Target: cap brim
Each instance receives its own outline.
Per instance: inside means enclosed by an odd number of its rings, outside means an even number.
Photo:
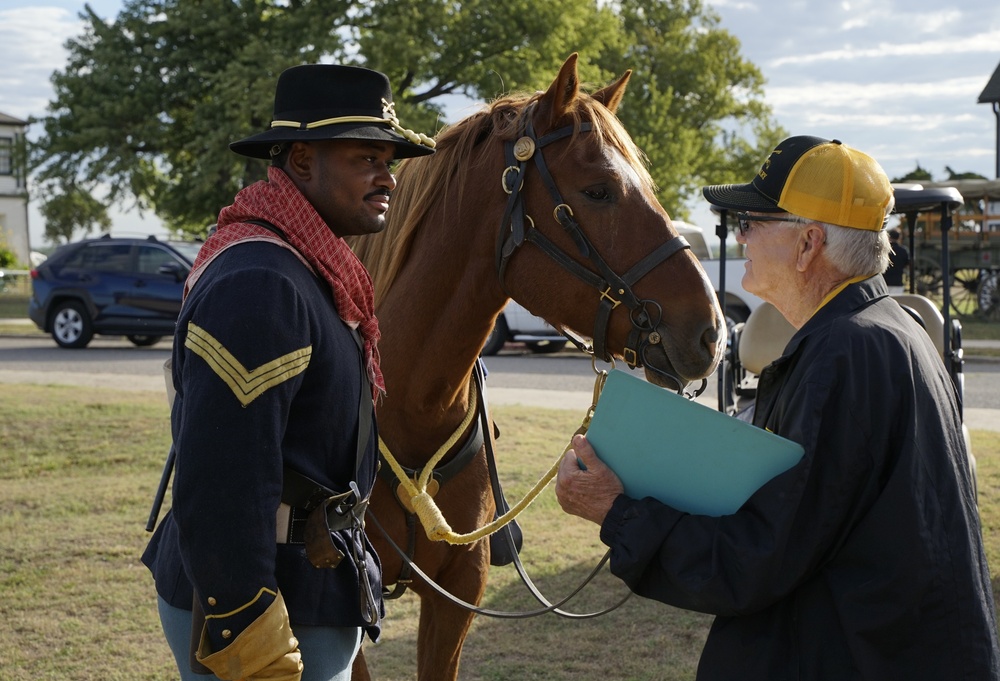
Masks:
[[[434,152],[434,148],[412,143],[386,126],[364,124],[344,124],[309,130],[302,130],[294,128],[275,128],[229,144],[231,151],[242,155],[266,160],[270,158],[270,149],[276,144],[298,141],[314,141],[343,139],[372,140],[389,142],[395,145],[394,158],[399,159],[426,155]]]
[[[782,213],[786,211],[758,191],[753,185],[749,184],[732,184],[707,186],[702,189],[703,196],[714,206],[731,210],[767,213]]]

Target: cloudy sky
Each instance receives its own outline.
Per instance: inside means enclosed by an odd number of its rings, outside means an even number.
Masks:
[[[978,97],[1000,63],[1000,3],[995,0],[745,0],[706,0],[721,17],[722,25],[742,42],[744,57],[757,65],[767,79],[766,96],[781,124],[792,133],[837,138],[874,156],[891,177],[905,175],[919,164],[937,179],[946,179],[945,165],[959,172],[973,171],[990,178],[996,177],[997,123],[991,105],[977,103]],[[62,43],[81,32],[77,15],[85,3],[77,0],[0,0],[0,100],[0,112],[21,118],[43,115],[51,93],[49,75],[66,64]],[[161,231],[154,216],[114,212],[114,230],[147,233]],[[121,0],[91,0],[90,5],[100,15],[113,19],[122,6]],[[35,209],[30,212],[32,244],[42,244],[42,223]],[[694,220],[711,232],[711,216],[695,203]]]

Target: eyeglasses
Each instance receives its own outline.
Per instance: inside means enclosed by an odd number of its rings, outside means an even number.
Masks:
[[[740,212],[736,214],[740,235],[745,237],[751,230],[752,223],[767,222],[781,222],[804,223],[805,221],[799,218],[786,216],[764,215],[751,214],[746,212]]]

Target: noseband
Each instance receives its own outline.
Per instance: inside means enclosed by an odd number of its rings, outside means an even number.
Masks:
[[[571,207],[565,203],[548,170],[542,149],[549,144],[573,134],[574,126],[567,126],[537,138],[533,129],[532,106],[524,113],[525,127],[520,138],[505,144],[506,167],[502,176],[502,188],[509,196],[497,241],[496,264],[500,284],[505,288],[505,272],[512,255],[525,241],[533,243],[560,266],[595,289],[600,293],[593,337],[593,353],[604,361],[612,360],[607,348],[607,335],[612,311],[623,303],[628,310],[632,328],[623,352],[626,361],[630,367],[643,366],[677,383],[681,390],[684,384],[679,378],[644,363],[646,348],[661,343],[662,338],[656,330],[662,319],[662,308],[656,301],[638,298],[630,288],[647,273],[679,251],[690,248],[689,243],[680,235],[675,236],[654,250],[621,276],[615,273],[596,250],[575,219]],[[532,160],[554,203],[553,216],[572,240],[579,254],[591,262],[596,271],[584,267],[536,228],[532,219],[526,213],[521,191],[528,163]],[[586,122],[579,126],[579,132],[592,131],[592,123]]]

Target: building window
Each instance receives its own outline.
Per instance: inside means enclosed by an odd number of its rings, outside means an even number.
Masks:
[[[0,175],[13,175],[13,139],[6,137],[0,137]]]

